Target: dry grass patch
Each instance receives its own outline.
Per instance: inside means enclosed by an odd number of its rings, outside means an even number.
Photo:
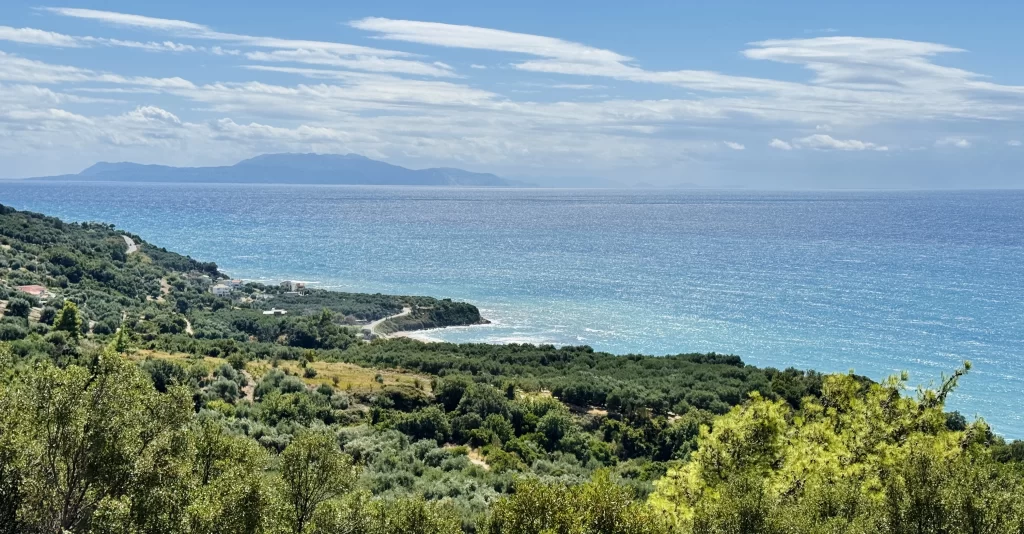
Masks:
[[[134,351],[127,356],[134,361],[143,361],[149,359],[159,359],[175,361],[186,365],[198,362],[203,364],[209,373],[222,365],[229,362],[224,358],[206,357],[199,358],[187,353],[175,353],[144,349]]]
[[[340,390],[370,390],[381,389],[385,386],[402,385],[416,387],[428,393],[431,391],[430,384],[431,380],[429,376],[393,371],[365,368],[352,364],[337,362],[313,362],[306,365],[316,371],[316,377],[304,377],[305,370],[298,361],[279,360],[277,368],[289,374],[297,376],[310,386],[315,387],[325,384]],[[245,368],[258,380],[273,368],[270,362],[264,360],[249,362]]]

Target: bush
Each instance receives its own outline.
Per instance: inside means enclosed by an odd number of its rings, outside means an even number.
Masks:
[[[6,311],[6,316],[27,318],[29,316],[31,309],[31,305],[27,300],[20,298],[12,298],[8,303]]]
[[[42,309],[40,316],[40,322],[48,325],[52,325],[57,314],[57,310],[51,306],[47,306]]]
[[[8,323],[0,324],[0,340],[7,341],[23,339],[29,334],[26,328],[18,325]]]
[[[446,442],[451,434],[451,426],[443,411],[435,406],[430,406],[421,410],[404,415],[396,425],[397,429],[415,439],[429,439],[441,443]]]
[[[209,386],[209,393],[216,398],[222,399],[226,402],[233,403],[239,396],[240,390],[236,382],[223,377],[219,378]]]
[[[306,367],[303,372],[303,376],[306,378],[313,378],[317,376],[317,370],[312,367]]]

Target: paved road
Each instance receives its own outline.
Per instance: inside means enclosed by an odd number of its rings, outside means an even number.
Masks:
[[[368,331],[372,334],[376,335],[376,328],[382,323],[390,319],[404,316],[408,315],[412,312],[412,308],[406,307],[399,313],[394,315],[388,316],[363,326],[362,330]]]
[[[137,245],[132,238],[122,234],[122,236],[127,246],[127,254],[132,254],[138,251],[139,249]]]

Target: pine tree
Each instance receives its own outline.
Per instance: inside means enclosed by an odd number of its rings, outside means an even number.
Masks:
[[[53,324],[53,329],[68,332],[71,337],[77,340],[81,334],[82,321],[76,304],[69,300],[64,302],[63,308],[58,313]]]

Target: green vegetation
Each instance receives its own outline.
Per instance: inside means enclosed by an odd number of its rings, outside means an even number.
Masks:
[[[844,375],[827,376],[820,398],[807,398],[799,410],[757,395],[716,422],[712,431],[703,430],[699,449],[687,464],[673,468],[658,483],[650,501],[682,532],[846,533],[937,533],[1020,532],[1024,525],[1024,472],[1020,463],[1001,463],[993,453],[996,441],[985,423],[980,420],[957,430],[950,429],[948,415],[942,411],[943,401],[964,369],[943,383],[939,390],[920,390],[916,399],[901,395],[906,377],[867,386]]]
[[[223,298],[206,291],[220,276],[215,267],[143,244],[140,252],[125,258],[122,235],[103,225],[65,225],[54,219],[7,210],[0,214],[5,302],[0,341],[0,533],[246,533],[641,533],[1020,533],[1024,525],[1024,442],[1005,443],[984,424],[942,409],[964,368],[934,390],[905,395],[905,377],[877,384],[858,376],[756,368],[728,355],[617,356],[582,347],[424,343],[406,339],[365,339],[353,324],[391,316],[409,307],[412,313],[382,323],[388,331],[414,324],[465,324],[480,317],[473,306],[436,299],[307,291],[302,295],[252,283]],[[55,295],[45,299],[12,289],[28,283],[46,285]],[[61,286],[71,255],[83,274]],[[264,315],[268,309],[288,309],[285,315]]]
[[[453,325],[469,325],[484,324],[488,322],[481,317],[478,310],[473,306],[468,306],[464,303],[454,302],[449,299],[427,303],[413,303],[409,314],[391,318],[381,324],[379,328],[383,333],[392,333],[401,331],[418,330],[436,328]]]

